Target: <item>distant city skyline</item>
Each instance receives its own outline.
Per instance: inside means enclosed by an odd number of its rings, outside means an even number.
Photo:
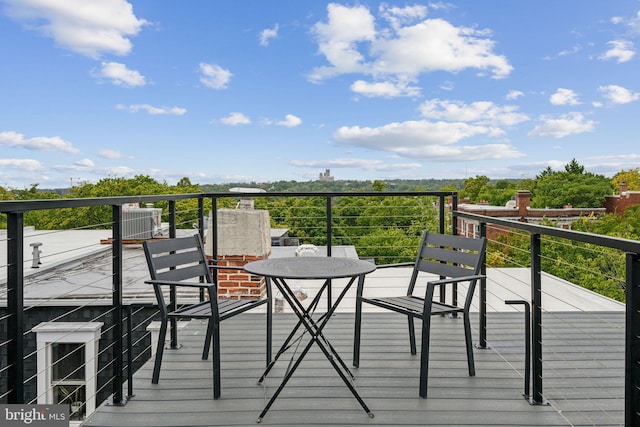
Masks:
[[[288,0],[228,2],[197,0],[187,2],[126,0],[0,0],[0,187],[23,188],[38,183],[40,188],[62,188],[107,177],[146,175],[173,185],[184,176],[196,183],[299,181],[317,180],[328,168],[335,180],[459,179],[483,174],[491,178],[532,178],[547,167],[560,171],[573,157],[590,172],[611,176],[620,170],[640,167],[640,85],[637,49],[640,44],[640,1],[585,2],[581,0],[408,2],[390,1],[332,2]]]

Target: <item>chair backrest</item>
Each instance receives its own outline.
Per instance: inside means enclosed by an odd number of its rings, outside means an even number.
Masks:
[[[409,285],[409,295],[413,292],[418,274],[424,272],[438,275],[442,277],[453,278],[475,275],[480,274],[484,262],[486,242],[486,238],[470,238],[461,236],[424,232]]]
[[[152,280],[181,281],[196,279],[200,277],[204,277],[207,283],[213,283],[212,275],[207,262],[202,240],[198,234],[188,237],[165,239],[167,240],[144,241],[143,245],[150,274]]]

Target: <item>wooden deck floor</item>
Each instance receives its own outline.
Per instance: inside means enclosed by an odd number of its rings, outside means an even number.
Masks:
[[[531,406],[523,397],[523,319],[521,313],[491,313],[489,320],[489,341],[491,349],[475,350],[477,377],[467,377],[461,320],[433,317],[429,399],[418,398],[418,358],[409,354],[405,318],[389,313],[365,313],[360,369],[355,369],[357,389],[376,417],[370,420],[318,349],[312,350],[261,423],[265,425],[349,426],[362,425],[406,426],[413,425],[511,426],[624,425],[624,313],[573,313],[547,313],[544,317],[544,392],[551,405]],[[212,400],[211,362],[200,360],[204,325],[189,325],[180,335],[183,346],[180,350],[166,351],[159,384],[151,385],[151,361],[134,376],[134,396],[123,408],[103,405],[83,424],[89,426],[255,426],[257,417],[278,385],[289,358],[285,357],[262,387],[255,384],[264,367],[264,342],[263,315],[248,313],[223,322],[222,399]],[[338,313],[328,325],[325,332],[350,366],[353,330],[353,313]],[[274,348],[279,345],[293,325],[292,314],[274,314]]]

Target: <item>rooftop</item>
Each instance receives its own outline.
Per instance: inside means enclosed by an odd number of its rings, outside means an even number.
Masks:
[[[428,400],[418,397],[419,358],[409,353],[405,317],[386,313],[365,313],[360,368],[352,370],[357,378],[354,383],[363,399],[375,415],[372,420],[368,417],[315,346],[262,421],[263,425],[328,426],[384,425],[388,426],[433,425],[519,426],[624,425],[624,313],[603,313],[563,312],[544,314],[545,362],[546,366],[544,394],[550,405],[532,406],[523,397],[524,338],[521,313],[491,313],[488,318],[489,349],[475,349],[476,377],[467,376],[461,320],[434,316],[432,322],[431,361]],[[256,426],[256,419],[279,383],[289,358],[287,353],[263,386],[255,384],[264,367],[264,319],[262,315],[248,313],[225,321],[222,326],[222,398],[212,400],[212,361],[202,361],[200,357],[205,326],[195,321],[179,334],[183,348],[165,352],[159,384],[151,384],[152,363],[148,362],[134,376],[134,395],[123,408],[103,404],[83,425],[88,426]],[[338,313],[327,325],[326,333],[349,366],[353,339],[353,313]],[[274,348],[283,340],[292,327],[293,315],[274,315]],[[476,327],[477,316],[472,316],[472,325]]]

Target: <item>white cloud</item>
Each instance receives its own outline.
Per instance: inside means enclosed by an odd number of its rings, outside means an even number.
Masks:
[[[628,22],[628,26],[631,28],[632,32],[636,34],[640,34],[640,10],[636,15],[630,18]]]
[[[484,135],[493,136],[500,133],[494,128],[463,123],[432,122],[425,120],[389,124],[375,128],[354,126],[350,127],[344,126],[338,129],[333,136],[337,143],[393,153],[407,158],[449,161],[464,159],[470,161],[474,160],[518,157],[522,154],[510,146],[503,144],[490,144],[474,146],[454,146],[454,144],[466,138],[478,135]]]
[[[291,114],[287,114],[284,120],[277,122],[276,121],[276,125],[292,128],[293,127],[299,126],[302,122],[300,118],[296,116]]]
[[[614,104],[624,104],[639,100],[640,98],[640,92],[633,92],[623,87],[615,85],[609,85],[605,86],[600,86],[599,89],[607,100]]]
[[[226,89],[233,75],[230,71],[214,64],[200,63],[199,68],[201,74],[200,81],[202,83],[206,86],[213,89]]]
[[[391,7],[388,5],[383,3],[379,8],[381,16],[389,21],[390,25],[395,29],[401,28],[401,27],[425,18],[427,15],[427,7],[422,5],[417,5],[402,7]]]
[[[418,163],[399,163],[389,164],[385,163],[381,160],[361,159],[350,159],[338,158],[340,159],[322,160],[293,160],[289,162],[292,166],[324,169],[331,168],[356,168],[368,171],[390,171],[414,169],[422,167],[422,164]]]
[[[74,161],[74,165],[80,168],[87,169],[89,169],[95,167],[95,163],[91,160],[86,158],[79,161],[75,162]]]
[[[435,71],[446,71],[454,73],[470,68],[476,68],[482,70],[491,70],[494,78],[503,78],[510,74],[513,68],[503,56],[493,54],[494,42],[486,38],[487,33],[482,31],[464,27],[456,27],[443,19],[429,19],[411,27],[404,27],[397,32],[397,37],[382,39],[371,49],[379,58],[372,67],[377,72],[395,73],[403,75],[415,75],[426,72]]]
[[[104,149],[99,151],[98,155],[101,157],[109,159],[117,159],[122,158],[125,156],[123,154],[117,151],[108,149]]]
[[[420,95],[420,87],[409,86],[405,83],[395,83],[390,81],[369,83],[362,80],[356,80],[351,86],[351,90],[356,93],[368,97],[384,97],[388,98],[399,97],[412,97]]]
[[[332,3],[327,8],[327,22],[317,22],[312,30],[318,44],[319,52],[324,55],[329,65],[315,68],[308,77],[314,82],[345,73],[360,73],[381,79],[385,76],[394,76],[398,80],[411,80],[420,74],[433,71],[446,71],[454,73],[470,68],[490,71],[495,79],[506,77],[513,69],[504,56],[493,53],[495,43],[488,38],[489,32],[467,27],[457,27],[442,19],[427,19],[405,25],[408,21],[415,21],[425,17],[420,6],[413,8],[381,8],[382,16],[391,21],[391,27],[385,27],[377,22],[366,6],[349,7]]]
[[[622,63],[630,61],[635,55],[635,52],[633,42],[626,40],[614,40],[607,43],[612,46],[607,52],[600,56],[600,59],[605,60],[615,59],[617,63]]]
[[[563,105],[579,105],[580,103],[578,96],[573,90],[562,88],[558,88],[556,92],[550,96],[550,104],[559,106]]]
[[[461,101],[454,101],[434,99],[424,102],[420,107],[421,114],[426,118],[451,121],[468,122],[484,125],[505,126],[512,126],[530,119],[526,114],[518,113],[518,107],[509,105],[500,106],[488,101],[480,101],[466,104]]]
[[[568,161],[560,160],[545,160],[547,161],[528,162],[524,164],[513,164],[506,167],[511,171],[507,176],[516,176],[524,173],[526,175],[530,174],[537,175],[540,171],[544,170],[549,166],[552,170],[559,171],[564,170],[564,166],[568,163]]]
[[[103,175],[112,176],[126,176],[135,173],[136,171],[135,169],[125,166],[117,166],[110,168],[101,168],[95,173],[99,172]]]
[[[440,89],[446,91],[451,91],[455,89],[455,83],[451,81],[446,81],[442,83],[439,86]],[[417,88],[418,90],[420,89],[418,88]]]
[[[582,50],[582,46],[578,44],[576,45],[575,45],[569,49],[567,49],[563,50],[558,53],[558,57],[561,57],[574,54],[577,53]]]
[[[30,159],[0,159],[0,165],[4,168],[14,169],[22,171],[40,171],[45,169],[40,162],[36,160]]]
[[[71,143],[57,136],[51,137],[41,137],[25,138],[23,134],[17,133],[13,131],[6,131],[4,132],[0,132],[0,145],[4,145],[12,147],[20,147],[32,150],[43,151],[59,151],[76,154],[80,151],[73,147]]]
[[[610,21],[615,24],[619,24],[626,25],[629,29],[632,34],[640,34],[640,11],[635,14],[629,18],[618,16],[612,17]]]
[[[145,77],[135,70],[128,69],[125,64],[114,62],[102,62],[100,72],[94,73],[94,77],[110,79],[112,83],[118,86],[133,87],[146,85]]]
[[[591,120],[586,120],[582,114],[577,112],[573,112],[561,116],[558,118],[553,118],[546,116],[542,116],[541,119],[542,123],[534,127],[534,129],[528,133],[528,136],[533,137],[551,137],[560,138],[575,134],[593,131],[596,123]]]
[[[319,52],[324,55],[331,65],[330,67],[324,67],[316,68],[311,76],[311,80],[319,80],[339,74],[353,72],[363,72],[367,69],[363,63],[365,58],[357,49],[357,43],[367,41],[373,41],[376,36],[374,18],[365,6],[348,7],[332,3],[327,6],[328,18],[328,23],[317,22],[312,29],[318,43]]]
[[[62,48],[96,59],[104,54],[127,55],[132,49],[131,37],[136,35],[148,22],[135,16],[132,5],[124,0],[105,0],[97,1],[75,0],[54,1],[32,0],[5,0],[7,15],[13,19],[24,24],[26,28],[37,30],[46,36],[51,38]]]
[[[146,174],[146,171],[142,170],[137,170],[126,166],[104,167],[97,166],[88,158],[70,165],[55,165],[50,168],[58,172],[67,173],[74,172],[86,174],[91,174],[101,178],[105,176],[110,176],[123,177],[130,176],[134,174]]]
[[[273,29],[265,29],[260,33],[259,44],[262,46],[266,47],[268,46],[271,39],[277,38],[279,29],[279,25],[276,23]]]
[[[510,100],[514,100],[520,97],[524,96],[524,94],[522,91],[516,90],[511,90],[505,97],[505,99]]]
[[[155,107],[151,105],[147,104],[134,104],[127,106],[120,104],[116,105],[116,109],[128,111],[132,113],[135,113],[142,110],[146,112],[151,115],[176,115],[180,116],[184,115],[188,111],[184,108],[176,107],[168,107],[164,106],[160,107]]]
[[[611,176],[622,170],[628,170],[637,168],[638,162],[640,159],[640,154],[630,153],[626,153],[622,155],[608,155],[588,157],[581,161],[589,171],[606,175]]]
[[[239,112],[233,112],[228,116],[219,120],[224,124],[233,126],[250,124],[251,120],[243,114]]]

